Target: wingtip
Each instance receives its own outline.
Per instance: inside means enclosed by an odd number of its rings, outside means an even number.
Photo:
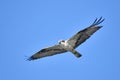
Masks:
[[[25,61],[31,61],[33,59],[30,57]]]
[[[27,61],[31,61],[35,59],[31,56],[31,57],[28,58]]]
[[[99,26],[97,27],[102,28],[104,26]]]
[[[94,22],[93,22],[91,26],[99,25],[101,23],[106,19],[101,16],[100,18],[96,18]]]

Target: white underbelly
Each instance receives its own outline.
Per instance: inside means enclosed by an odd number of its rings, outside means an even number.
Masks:
[[[74,48],[73,47],[67,43],[63,43],[65,44],[61,44],[61,48],[62,46],[65,50],[70,51]]]

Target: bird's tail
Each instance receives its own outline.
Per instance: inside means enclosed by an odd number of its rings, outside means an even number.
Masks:
[[[78,58],[82,56],[80,53],[75,50],[70,51]]]

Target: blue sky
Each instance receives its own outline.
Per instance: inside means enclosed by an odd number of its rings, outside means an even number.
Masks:
[[[0,63],[0,79],[3,80],[119,80],[120,78],[120,41],[120,19],[120,9],[119,0],[63,0],[0,0],[0,48],[1,52]],[[51,46],[57,44],[58,40],[71,38],[70,37],[78,31],[87,27],[93,22],[95,18],[99,17],[102,16],[106,19],[101,25],[104,27],[98,31],[89,39],[83,44],[76,49],[84,56],[79,59],[69,52],[64,54],[57,55],[33,61],[26,61],[27,58],[36,52],[45,47]]]

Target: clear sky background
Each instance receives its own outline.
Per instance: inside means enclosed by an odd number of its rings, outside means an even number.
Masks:
[[[0,0],[0,57],[0,80],[120,80],[120,0]],[[101,17],[102,15],[106,20],[102,23],[100,25],[104,26],[83,44],[76,49],[83,55],[81,58],[76,58],[73,54],[69,53],[61,54],[32,61],[26,61],[27,58],[36,52],[43,48],[57,44],[58,40],[64,39],[68,39],[78,31],[87,27],[97,18]]]

